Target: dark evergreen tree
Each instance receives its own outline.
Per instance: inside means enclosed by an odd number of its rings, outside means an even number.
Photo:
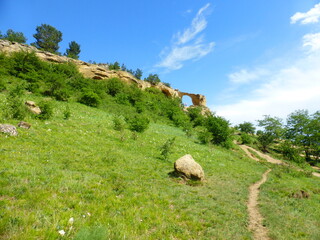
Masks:
[[[138,79],[141,79],[143,73],[141,69],[137,68],[138,69],[134,72],[134,76]]]
[[[59,44],[62,40],[62,33],[58,30],[52,26],[47,24],[42,24],[41,26],[37,26],[36,31],[37,33],[32,36],[36,39],[36,43],[31,44],[41,50],[48,51],[52,53],[58,53],[59,45]]]
[[[78,59],[79,57],[80,51],[81,53],[80,46],[77,42],[73,41],[72,40],[69,44],[69,48],[67,49],[66,50],[65,56],[66,54],[66,56],[74,59]]]

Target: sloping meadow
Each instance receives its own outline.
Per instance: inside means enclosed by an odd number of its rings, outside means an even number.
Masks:
[[[152,123],[145,133],[138,134],[135,141],[130,131],[126,129],[123,133],[113,130],[113,115],[99,109],[92,108],[76,103],[54,102],[54,115],[52,119],[44,121],[33,119],[27,119],[33,126],[29,129],[19,129],[19,137],[0,136],[0,154],[1,158],[0,175],[0,233],[2,239],[57,239],[61,238],[78,239],[250,239],[251,235],[247,228],[248,217],[246,206],[249,185],[258,180],[266,167],[247,159],[239,150],[230,151],[219,147],[200,145],[194,137],[187,137],[181,129],[158,123]],[[206,181],[200,185],[177,178],[171,177],[174,161],[185,154],[191,154],[197,162],[201,164],[206,174]],[[159,148],[171,137],[177,137],[168,161],[162,160]],[[64,120],[63,112],[67,105],[71,113],[69,120]],[[19,121],[11,120],[8,122],[16,125]]]

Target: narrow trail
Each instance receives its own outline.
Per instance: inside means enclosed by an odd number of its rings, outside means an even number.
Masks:
[[[263,224],[263,218],[259,211],[258,207],[259,189],[261,185],[267,181],[268,175],[271,171],[271,169],[269,169],[262,175],[262,179],[257,182],[253,184],[249,187],[249,194],[247,206],[249,215],[249,224],[248,228],[253,234],[255,240],[269,240],[268,234],[268,230]],[[260,152],[255,149],[245,145],[240,145],[238,144],[241,149],[252,159],[259,162],[262,161],[249,151],[256,153],[260,157],[264,159],[268,162],[279,165],[289,165],[279,160],[275,159],[270,156]],[[311,173],[316,177],[320,177],[320,173],[316,172]],[[316,167],[312,167],[319,172],[320,168]],[[301,169],[297,169],[298,171],[302,171]]]
[[[263,218],[260,213],[258,207],[258,199],[260,190],[259,189],[262,184],[266,182],[267,178],[268,175],[271,170],[272,169],[268,169],[262,176],[262,179],[255,183],[249,187],[249,197],[247,206],[249,215],[249,229],[252,233],[253,231],[254,239],[259,240],[269,240],[268,233],[268,229],[264,226],[263,225]]]

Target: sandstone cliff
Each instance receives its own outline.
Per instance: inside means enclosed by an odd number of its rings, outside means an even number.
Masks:
[[[41,60],[50,62],[59,63],[71,62],[75,64],[78,68],[80,73],[82,73],[84,77],[94,79],[105,79],[112,78],[116,77],[129,84],[136,84],[139,88],[144,89],[152,87],[160,90],[168,96],[173,97],[177,97],[181,98],[186,95],[192,99],[193,105],[197,106],[201,106],[206,108],[206,99],[204,95],[181,92],[177,89],[173,89],[161,83],[153,85],[148,82],[141,80],[137,79],[131,74],[125,71],[121,71],[109,70],[107,65],[92,64],[79,60],[77,60],[63,56],[56,55],[49,52],[39,50],[35,47],[24,44],[17,43],[4,40],[0,40],[0,51],[10,54],[11,53],[23,50],[24,51],[34,51]]]

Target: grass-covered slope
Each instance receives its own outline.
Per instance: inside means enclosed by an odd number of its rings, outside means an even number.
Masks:
[[[54,117],[48,121],[30,120],[32,126],[30,130],[19,129],[19,137],[8,137],[1,135],[0,201],[1,205],[0,231],[2,239],[59,239],[59,230],[65,230],[67,238],[84,239],[93,239],[92,234],[98,239],[239,239],[250,238],[250,234],[246,228],[247,220],[246,205],[248,185],[257,180],[265,168],[242,157],[237,153],[217,147],[209,147],[195,143],[194,139],[188,138],[182,130],[162,124],[151,124],[150,128],[136,140],[132,140],[130,132],[126,132],[127,139],[122,143],[119,132],[113,130],[112,121],[113,116],[103,111],[75,103],[54,102],[55,110]],[[173,169],[173,161],[189,152],[204,168],[207,181],[201,186],[191,186],[181,183],[168,175]],[[169,138],[174,136],[176,141],[169,161],[161,161],[159,147]],[[70,120],[63,120],[63,111],[68,103],[72,114]],[[67,222],[72,216],[74,220],[73,226]]]

